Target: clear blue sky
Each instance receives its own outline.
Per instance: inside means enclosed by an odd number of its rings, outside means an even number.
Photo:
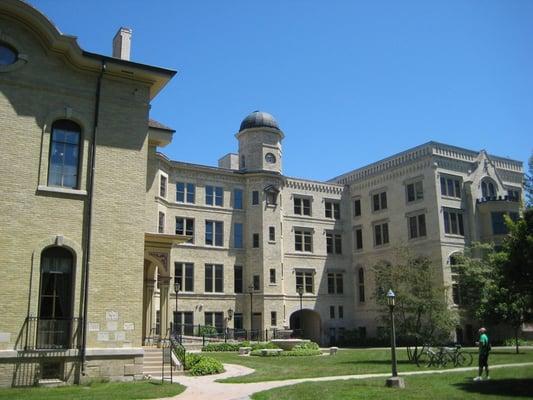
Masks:
[[[258,109],[273,113],[285,133],[284,148],[284,171],[286,175],[315,179],[327,179],[414,146],[433,140],[513,158],[526,162],[533,149],[533,0],[360,1],[248,0],[173,1],[153,0],[30,0],[33,4],[50,18],[62,32],[78,36],[80,45],[86,50],[110,55],[112,38],[120,25],[133,28],[132,60],[179,70],[178,74],[153,103],[151,117],[176,129],[173,143],[162,150],[173,159],[215,166],[219,156],[238,150],[235,135],[241,121],[249,112]]]

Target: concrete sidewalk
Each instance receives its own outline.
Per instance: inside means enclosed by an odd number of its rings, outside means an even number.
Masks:
[[[383,378],[389,377],[391,373],[383,373],[352,375],[317,377],[262,382],[252,383],[220,383],[214,381],[226,378],[246,375],[254,372],[254,370],[240,365],[228,364],[224,364],[226,371],[222,374],[199,377],[179,376],[174,378],[174,382],[179,383],[187,387],[183,393],[168,399],[179,400],[242,400],[249,399],[252,394],[258,392],[274,388],[305,382],[329,381],[354,379]],[[402,376],[432,374],[439,374],[470,371],[477,371],[478,367],[465,367],[451,369],[414,371],[406,372],[399,374]],[[491,365],[490,369],[527,366],[533,366],[533,362],[511,364]]]

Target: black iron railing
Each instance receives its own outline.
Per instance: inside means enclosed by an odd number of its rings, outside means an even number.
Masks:
[[[53,318],[27,317],[25,322],[24,345],[25,350],[49,349],[50,350],[80,348],[80,341],[79,339],[81,327],[81,318]]]

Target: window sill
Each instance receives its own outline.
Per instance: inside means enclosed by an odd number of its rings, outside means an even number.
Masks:
[[[374,245],[374,248],[378,249],[383,248],[389,247],[390,245],[390,243],[385,243],[387,244]]]
[[[82,197],[87,195],[87,191],[85,190],[72,189],[57,187],[48,186],[44,185],[39,185],[37,189],[37,192],[62,194],[74,196],[78,196]]]
[[[406,205],[410,206],[411,205],[415,205],[423,202],[424,200],[424,198],[420,198],[422,199],[418,199],[410,201],[408,200],[406,201]]]
[[[442,195],[440,196],[444,199],[460,201],[463,199],[460,197],[450,196],[446,195]]]
[[[427,239],[427,235],[425,236],[421,236],[410,238],[409,237],[409,242],[413,242],[422,241],[426,239]]]
[[[465,239],[465,236],[464,235],[449,233],[445,233],[445,237],[455,238],[460,239]]]

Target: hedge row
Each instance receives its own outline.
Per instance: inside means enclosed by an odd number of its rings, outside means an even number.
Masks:
[[[205,356],[200,354],[192,353],[187,353],[185,357],[185,362],[184,369],[189,371],[190,374],[194,376],[207,375],[216,374],[224,372],[223,364],[218,360],[211,357]]]

